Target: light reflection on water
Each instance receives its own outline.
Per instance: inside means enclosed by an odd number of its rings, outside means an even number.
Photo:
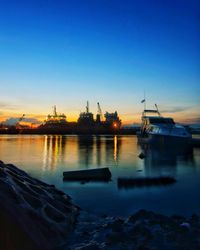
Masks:
[[[33,135],[2,135],[0,138],[0,159],[7,163],[12,163],[22,168],[33,176],[55,185],[59,188],[70,194],[76,203],[86,210],[102,214],[112,214],[127,215],[141,208],[144,208],[169,214],[176,213],[191,215],[192,211],[200,214],[199,198],[200,198],[199,182],[200,176],[200,148],[191,148],[187,149],[173,148],[164,148],[152,149],[148,147],[141,148],[138,144],[135,136],[63,136],[57,135],[53,136]],[[109,167],[112,173],[112,179],[109,183],[93,182],[82,184],[78,182],[63,182],[62,175],[63,171],[79,169],[99,168],[102,167]],[[169,175],[177,178],[177,183],[170,186],[160,186],[125,188],[118,188],[117,179],[119,177],[158,176]],[[142,160],[137,156],[143,151],[146,157]]]

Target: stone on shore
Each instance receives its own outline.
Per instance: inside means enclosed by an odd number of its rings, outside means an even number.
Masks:
[[[170,217],[149,211],[144,210],[140,210],[126,219],[118,217],[100,217],[85,213],[87,212],[82,211],[77,224],[76,228],[69,244],[69,250],[92,249],[94,245],[96,249],[109,250],[172,250],[195,250],[200,249],[200,225],[198,215],[194,215],[190,218],[175,215]]]
[[[5,164],[0,161],[0,230],[0,249],[17,249],[21,250],[26,249],[32,250],[44,249],[66,249],[66,244],[70,234],[74,226],[77,216],[79,212],[79,208],[71,203],[71,198],[63,192],[55,188],[55,186],[47,184],[31,177],[25,172],[10,164]]]

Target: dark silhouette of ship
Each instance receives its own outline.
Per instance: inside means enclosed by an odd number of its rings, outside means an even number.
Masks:
[[[56,106],[53,107],[53,114],[47,116],[47,118],[42,125],[37,128],[37,133],[58,134],[116,134],[120,132],[121,126],[121,121],[116,110],[114,113],[105,112],[104,117],[98,102],[97,105],[97,114],[95,119],[93,113],[89,109],[89,102],[87,101],[86,109],[85,112],[81,112],[77,121],[78,122],[68,122],[65,114],[58,114],[56,110]]]
[[[70,134],[75,134],[79,135],[84,134],[88,135],[95,134],[135,134],[139,129],[131,128],[127,129],[122,127],[122,123],[117,111],[111,113],[105,112],[104,116],[99,103],[97,103],[97,113],[95,117],[93,113],[89,109],[89,102],[87,102],[86,109],[84,112],[81,112],[77,121],[78,122],[71,122],[67,121],[67,116],[63,113],[58,113],[55,106],[53,106],[53,113],[48,115],[45,121],[38,127],[31,124],[32,126],[24,125],[20,122],[24,120],[25,113],[17,120],[16,124],[10,126],[4,124],[0,124],[0,134],[55,134],[59,135]]]
[[[50,113],[47,117],[47,119],[43,122],[45,123],[41,125],[40,128],[45,128],[49,129],[54,128],[52,129],[57,128],[57,129],[67,126],[66,116],[63,112],[63,114],[58,114],[56,108],[56,106],[53,106],[53,112],[52,116]]]

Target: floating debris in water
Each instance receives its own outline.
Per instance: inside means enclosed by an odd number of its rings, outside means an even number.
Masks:
[[[109,181],[111,178],[111,173],[109,169],[110,168],[98,168],[96,169],[89,169],[85,170],[69,171],[63,172],[63,180],[77,181],[78,180],[84,182],[82,181],[87,181],[91,180],[96,181],[102,180],[105,181],[105,180]]]
[[[167,185],[172,184],[176,182],[176,179],[172,177],[168,176],[162,177],[162,176],[160,177],[148,177],[130,178],[118,178],[117,183],[118,181],[118,188],[130,188],[146,186],[163,185]]]
[[[141,159],[144,159],[145,158],[145,154],[142,152],[137,156]]]

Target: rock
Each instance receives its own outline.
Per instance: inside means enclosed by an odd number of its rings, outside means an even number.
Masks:
[[[100,250],[99,245],[96,243],[88,243],[90,244],[86,244],[82,246],[74,248],[76,249],[74,250]]]
[[[0,159],[0,167],[2,167],[3,169],[4,165],[3,160],[2,162]]]
[[[52,206],[51,206],[47,204],[44,209],[45,212],[48,217],[49,218],[54,221],[58,223],[62,222],[63,220],[64,222],[65,217],[61,212]]]
[[[122,242],[127,240],[128,238],[128,234],[127,234],[123,232],[111,232],[113,233],[109,233],[106,237],[106,242],[110,244],[114,244]]]
[[[29,186],[28,184],[29,188],[37,194],[41,195],[43,195],[41,194],[46,195],[45,189],[44,189],[38,185],[29,184]]]
[[[145,220],[154,218],[154,213],[152,212],[141,209],[142,210],[140,210],[136,213],[130,216],[128,220],[128,222],[135,223],[136,221],[142,219],[140,220]]]
[[[145,239],[149,239],[152,238],[152,234],[150,230],[147,226],[147,225],[142,222],[140,222],[138,221],[132,228],[129,232],[130,237],[133,239],[138,238],[136,237],[141,237]]]
[[[116,219],[113,223],[112,222],[110,226],[113,232],[119,232],[123,231],[123,225],[124,221],[121,219],[120,218]]]
[[[3,177],[7,176],[6,175],[3,168],[0,168],[0,178]]]
[[[144,244],[142,244],[138,246],[137,249],[138,250],[150,250],[150,247],[149,247]]]
[[[0,161],[0,198],[2,202],[0,204],[0,215],[1,223],[0,228],[2,225],[0,237],[0,249],[18,249],[22,250],[31,249],[41,249],[45,250],[58,249],[62,246],[66,246],[68,238],[75,224],[79,211],[78,207],[72,204],[68,195],[63,192],[56,189],[55,186],[47,184],[34,178],[33,178],[23,171],[11,164],[5,164]]]
[[[97,232],[93,234],[93,238],[95,241],[99,241],[99,242],[103,240],[103,237],[101,233],[99,232]]]
[[[43,205],[42,206],[42,201],[36,197],[35,197],[31,195],[26,192],[23,192],[22,194],[24,198],[25,201],[33,208],[37,209],[42,207]]]
[[[6,170],[7,170],[17,175],[18,177],[18,175],[21,176],[28,176],[28,174],[24,171],[18,168],[12,164],[6,164]]]

